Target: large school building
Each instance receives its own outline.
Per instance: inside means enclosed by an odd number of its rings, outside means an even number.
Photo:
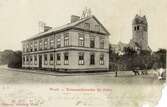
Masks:
[[[49,69],[57,71],[76,72],[88,71],[105,71],[109,70],[109,33],[106,29],[99,21],[96,17],[92,15],[82,18],[78,16],[72,15],[71,18],[71,22],[63,26],[54,28],[47,27],[45,26],[43,32],[39,33],[34,36],[23,41],[22,42],[23,49],[22,60],[22,67],[25,68],[48,69]]]

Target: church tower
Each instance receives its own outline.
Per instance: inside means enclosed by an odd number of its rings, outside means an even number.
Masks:
[[[132,27],[132,33],[133,35],[129,45],[133,48],[137,49],[135,48],[137,48],[141,50],[146,50],[151,51],[150,47],[148,45],[148,25],[147,21],[146,16],[142,16],[136,15],[134,19],[133,18]]]

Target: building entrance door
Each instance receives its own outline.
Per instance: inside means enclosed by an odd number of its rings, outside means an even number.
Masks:
[[[39,68],[42,68],[42,55],[39,55]]]

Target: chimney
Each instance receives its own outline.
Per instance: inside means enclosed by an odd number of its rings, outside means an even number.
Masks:
[[[45,32],[51,29],[53,27],[48,26],[44,26],[44,32]]]
[[[81,17],[74,15],[72,15],[71,18],[71,23],[75,22],[81,19],[79,18]]]

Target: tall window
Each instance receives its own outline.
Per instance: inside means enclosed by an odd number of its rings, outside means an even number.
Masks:
[[[34,55],[34,64],[37,65],[37,55]]]
[[[95,25],[95,31],[99,31],[98,32],[100,31],[100,26],[99,25]]]
[[[104,65],[104,55],[102,53],[100,56],[100,63],[99,61],[100,65]]]
[[[90,48],[95,48],[95,37],[90,37]]]
[[[57,48],[60,48],[61,46],[61,36],[58,36],[57,39]]]
[[[90,24],[89,23],[85,23],[84,28],[88,30],[90,30]]]
[[[92,53],[90,55],[90,65],[94,65],[95,63],[95,55],[96,54]]]
[[[26,48],[27,53],[29,50],[29,43],[27,43]]]
[[[48,39],[45,39],[44,42],[44,49],[47,49],[48,47]]]
[[[47,54],[44,54],[44,64],[47,65],[48,64],[47,61],[48,61]]]
[[[79,46],[84,46],[84,34],[79,33]]]
[[[64,46],[69,46],[69,33],[65,33],[64,36]]]
[[[26,62],[28,62],[29,61],[29,57],[27,56],[26,58]]]
[[[37,47],[38,47],[37,41],[35,41],[34,44],[34,51],[37,51]]]
[[[139,30],[139,26],[137,26],[137,30]]]
[[[59,53],[57,53],[57,63],[56,61],[57,65],[59,65],[61,64],[61,54]]]
[[[30,62],[31,66],[33,64],[33,60],[31,55],[30,57]]]
[[[100,37],[100,48],[102,48],[103,50],[104,46],[104,37]]]
[[[54,47],[54,37],[51,37],[50,40],[50,48],[53,49]]]
[[[40,40],[39,43],[39,50],[42,50],[42,40]]]
[[[33,42],[31,42],[30,45],[30,52],[34,51],[33,50]]]
[[[85,53],[81,52],[79,54],[79,63],[78,61],[79,65],[84,65],[84,54]]]
[[[53,61],[54,59],[53,54],[50,54],[50,65],[53,65]]]
[[[23,58],[23,64],[25,64],[26,57],[24,55]]]
[[[66,51],[64,54],[64,64],[67,65],[69,64],[69,55]]]

